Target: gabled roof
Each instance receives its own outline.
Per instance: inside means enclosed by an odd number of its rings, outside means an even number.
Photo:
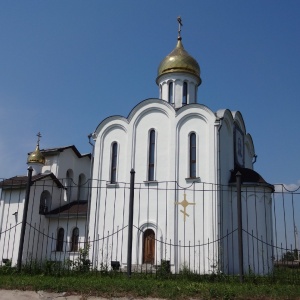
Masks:
[[[229,181],[229,185],[230,184],[236,183],[236,176],[237,172],[240,172],[241,176],[242,184],[249,184],[253,183],[254,184],[267,186],[273,190],[274,190],[274,186],[266,182],[260,174],[253,170],[248,168],[244,168],[238,167],[231,171],[231,176]]]
[[[0,188],[6,189],[9,188],[25,188],[27,184],[28,180],[28,176],[15,176],[0,182]],[[64,188],[63,184],[62,184],[56,176],[52,173],[48,173],[44,174],[40,174],[34,175],[32,177],[32,183],[34,183],[38,181],[43,180],[47,178],[52,179],[59,188]]]
[[[59,207],[48,212],[47,215],[73,216],[84,215],[84,216],[87,215],[88,205],[88,201],[84,200],[76,200],[78,201],[74,201],[67,204]]]
[[[68,149],[72,149],[75,154],[76,154],[78,158],[88,157],[91,158],[91,153],[83,154],[81,154],[75,146],[76,145],[71,145],[67,146],[54,148],[40,149],[40,152],[44,154],[54,154],[59,152],[63,152],[63,151]],[[31,152],[27,154],[30,155],[31,153]]]

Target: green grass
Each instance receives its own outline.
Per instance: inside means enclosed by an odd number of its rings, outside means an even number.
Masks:
[[[7,269],[8,270],[0,270],[0,289],[7,289],[30,290],[42,290],[46,291],[75,293],[87,296],[91,295],[107,297],[122,297],[126,296],[139,297],[155,297],[173,299],[186,299],[191,298],[214,299],[300,299],[300,283],[298,279],[292,283],[278,279],[274,280],[274,277],[261,277],[253,276],[245,277],[245,281],[243,284],[239,283],[238,278],[219,275],[201,276],[193,274],[182,274],[175,276],[163,276],[161,277],[149,274],[135,274],[130,278],[123,274],[106,272],[104,273],[72,273],[53,276],[54,275],[17,273],[16,271]]]

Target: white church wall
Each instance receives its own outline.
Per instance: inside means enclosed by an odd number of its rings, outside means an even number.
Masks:
[[[67,262],[67,260],[72,260],[70,261],[75,262],[79,255],[79,250],[85,248],[88,242],[85,238],[86,222],[86,217],[63,216],[65,217],[57,216],[58,217],[52,216],[47,217],[49,224],[49,231],[48,235],[52,238],[47,241],[47,245],[44,245],[44,255],[48,260],[55,261]],[[72,251],[72,234],[75,227],[79,229],[78,247],[78,251]],[[60,228],[64,228],[64,239],[62,251],[57,251],[57,241],[58,231]]]
[[[65,193],[65,201],[67,201],[67,195],[71,195],[70,201],[78,200],[78,191],[79,175],[83,174],[87,181],[90,177],[91,160],[88,156],[78,157],[74,152],[72,148],[68,148],[60,152],[57,152],[54,156],[51,152],[50,154],[45,153],[45,164],[42,168],[42,173],[47,173],[52,172],[57,178],[61,179],[64,185],[69,185],[71,182],[71,191],[68,191],[68,193]],[[69,174],[72,174],[72,177],[69,184],[67,181],[67,172],[69,169]],[[82,190],[87,190],[88,186],[88,183],[82,185]],[[79,199],[80,200],[87,200],[88,194],[86,191],[85,195],[85,199]]]
[[[154,109],[143,113],[143,117],[139,119],[138,123],[135,124],[134,149],[135,155],[134,157],[133,166],[136,172],[136,182],[141,182],[148,181],[149,144],[149,136],[151,129],[155,130],[155,155],[154,180],[164,180],[170,176],[169,173],[170,160],[173,154],[167,154],[173,152],[171,149],[170,138],[171,134],[170,129],[170,122],[168,116],[161,110]]]
[[[171,130],[172,122],[170,118],[174,113],[170,112],[168,108],[163,105],[150,106],[145,108],[136,118],[131,121],[134,126],[134,154],[135,152],[133,166],[135,167],[136,175],[136,183],[140,183],[142,188],[138,197],[139,201],[135,211],[137,212],[134,222],[140,230],[153,229],[156,240],[165,240],[169,234],[168,230],[165,228],[166,220],[166,216],[164,210],[159,209],[161,201],[165,201],[166,196],[163,192],[158,190],[158,183],[148,183],[149,138],[150,130],[155,130],[155,173],[154,177],[155,181],[164,181],[170,178],[172,169],[171,162],[174,158],[174,148],[172,132]],[[143,261],[143,244],[141,231],[138,230],[134,238],[134,243],[136,251],[133,254],[133,262],[140,265]],[[155,248],[155,263],[160,264],[163,254],[163,245],[156,241]],[[165,256],[167,255],[165,250]]]
[[[128,217],[128,203],[129,195],[128,186],[120,183],[118,188],[116,185],[115,187],[107,188],[106,181],[102,181],[98,182],[97,189],[92,189],[97,192],[92,194],[94,200],[91,204],[91,208],[89,234],[89,238],[91,242],[91,247],[90,256],[92,254],[94,266],[100,267],[101,263],[104,264],[110,265],[110,260],[118,260],[125,264],[127,257],[122,255],[127,247],[127,243],[123,245],[123,241],[127,239],[128,231],[127,233]],[[127,205],[124,204],[126,200]]]
[[[188,268],[198,273],[211,273],[215,270],[215,266],[217,259],[218,248],[216,243],[214,242],[217,238],[217,229],[216,202],[211,191],[204,191],[208,188],[201,183],[196,183],[194,187],[188,190],[183,191],[183,190],[178,193],[178,201],[181,202],[185,198],[190,204],[186,209],[187,214],[185,219],[182,208],[179,204],[175,209],[177,214],[177,218],[178,238],[177,243],[181,246],[178,250],[178,263],[179,269]]]
[[[191,133],[195,133],[196,135],[197,150],[196,159],[196,166],[197,170],[196,173],[202,182],[210,182],[211,176],[210,167],[213,163],[212,160],[215,159],[207,154],[211,151],[213,151],[213,147],[211,139],[209,135],[210,131],[209,125],[205,117],[199,114],[190,114],[180,120],[181,121],[178,126],[178,137],[176,146],[178,150],[178,154],[177,158],[179,167],[178,168],[178,176],[177,180],[181,183],[186,184],[186,178],[190,178],[189,169],[190,165],[189,144],[189,138]]]
[[[53,173],[56,177],[58,173],[58,167],[59,167],[58,163],[59,157],[59,153],[55,154],[57,155],[51,155],[47,154],[45,157],[45,164],[42,168],[42,173]]]
[[[251,273],[264,275],[269,273],[273,270],[272,233],[272,223],[271,191],[269,188],[257,187],[251,187],[242,186],[242,203],[243,249],[244,270],[245,274]],[[221,271],[227,274],[239,274],[238,255],[237,206],[237,199],[235,194],[231,195],[231,191],[229,191],[229,198],[228,205],[223,212],[227,221],[223,223],[223,236],[227,236],[221,243],[221,249],[223,259],[220,264]]]
[[[78,182],[80,174],[84,174],[86,178],[90,178],[90,157],[85,157],[79,158],[74,152],[71,148],[63,150],[59,155],[58,163],[59,165],[57,174],[55,174],[57,178],[65,179],[63,184],[68,184],[66,179],[68,170],[72,170],[71,192],[71,196],[70,201],[75,201],[78,197]]]
[[[25,198],[25,190],[15,189],[6,190],[4,189],[2,193],[2,199],[1,201],[3,206],[2,217],[1,231],[2,233],[0,237],[0,262],[1,264],[3,259],[8,259],[12,261],[12,265],[16,264],[17,259],[21,226],[20,222],[22,222],[24,200]]]
[[[47,180],[38,181],[34,183],[31,187],[27,215],[27,220],[25,238],[24,246],[23,251],[23,257],[22,261],[26,260],[26,262],[31,261],[40,261],[44,258],[43,255],[43,242],[45,238],[43,232],[48,226],[48,221],[44,215],[40,214],[40,206],[41,202],[44,203],[42,198],[40,202],[42,193],[45,189],[50,187],[52,194],[57,188],[53,188],[53,184],[52,180]]]
[[[181,151],[176,153],[177,160],[177,164],[180,163],[180,172],[177,168],[177,178],[183,185],[183,183],[187,184],[186,180],[189,176],[189,136],[192,132],[196,132],[197,144],[197,177],[200,177],[201,182],[206,182],[215,183],[215,150],[217,146],[215,142],[215,134],[214,130],[215,116],[211,110],[205,106],[197,104],[195,105],[191,105],[181,108],[179,113],[176,118],[177,136],[176,147]]]
[[[34,261],[45,259],[45,252],[47,248],[44,243],[48,243],[45,233],[48,236],[48,220],[45,215],[40,213],[40,205],[46,205],[48,209],[43,208],[43,211],[47,212],[65,204],[66,203],[62,200],[63,190],[57,187],[55,183],[52,180],[46,179],[44,180],[36,181],[31,187],[27,214],[27,218],[25,238],[23,252],[23,262]],[[7,258],[11,260],[14,266],[17,262],[19,244],[25,197],[25,188],[19,189],[6,189],[2,194],[4,198],[0,203],[3,203],[1,231],[2,232],[0,239],[0,246],[4,250],[0,252],[0,259]],[[43,198],[41,196],[44,191],[48,191],[50,195],[50,201],[45,203]],[[11,230],[7,230],[13,227],[15,227]]]

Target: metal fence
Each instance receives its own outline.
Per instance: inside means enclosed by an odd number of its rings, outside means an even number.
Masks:
[[[33,177],[28,181],[27,177],[2,180],[0,184],[0,265],[36,266],[55,265],[62,269],[111,270],[154,273],[162,269],[171,273],[190,272],[200,274],[247,274],[268,275],[285,268],[297,273],[299,266],[299,239],[298,235],[300,203],[300,192],[287,190],[284,185],[276,185],[273,193],[261,186],[241,186],[240,198],[237,184],[225,186],[200,182],[193,182],[183,187],[176,182],[110,183],[103,181],[88,181],[78,186],[73,182],[62,180],[58,181],[48,176],[42,177]],[[238,205],[239,199],[241,204],[240,212]]]

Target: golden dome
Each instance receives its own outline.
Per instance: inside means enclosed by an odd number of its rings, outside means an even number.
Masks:
[[[37,163],[44,164],[45,162],[45,158],[42,153],[41,153],[39,148],[39,144],[37,144],[35,151],[34,151],[28,156],[27,163]]]
[[[200,69],[199,65],[195,59],[185,50],[181,41],[181,37],[179,37],[177,44],[174,50],[168,55],[163,59],[158,68],[158,73],[157,77],[156,82],[158,82],[159,77],[165,74],[170,73],[175,73],[179,72],[188,73],[196,76],[199,81],[199,85],[201,84]]]

